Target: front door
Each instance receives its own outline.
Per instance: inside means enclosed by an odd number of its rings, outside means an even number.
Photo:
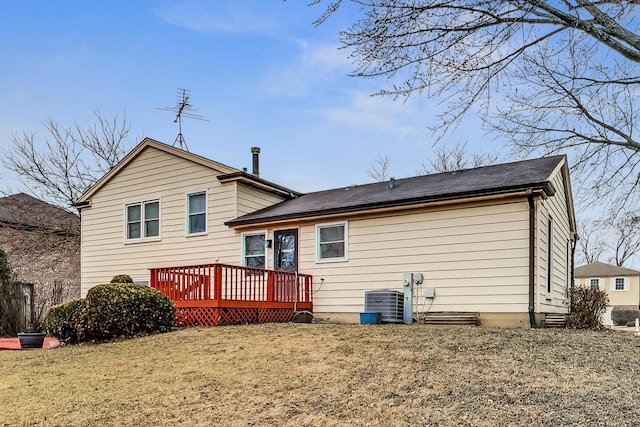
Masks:
[[[275,242],[274,251],[274,268],[278,270],[297,271],[297,251],[298,229],[290,229],[288,230],[278,230],[274,232],[274,238]]]

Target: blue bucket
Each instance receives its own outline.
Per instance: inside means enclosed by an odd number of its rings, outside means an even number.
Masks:
[[[364,313],[360,313],[360,324],[380,324],[381,322],[381,317],[382,313],[370,312],[362,312]]]

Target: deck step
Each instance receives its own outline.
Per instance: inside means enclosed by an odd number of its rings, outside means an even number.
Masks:
[[[566,328],[566,314],[554,314],[547,313],[545,316],[545,328]]]
[[[428,313],[424,313],[419,316],[419,323],[423,324],[438,325],[473,325],[480,326],[480,315],[476,312],[430,312]]]

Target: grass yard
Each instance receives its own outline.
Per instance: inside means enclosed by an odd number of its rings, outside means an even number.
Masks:
[[[388,325],[271,324],[210,328],[195,328],[138,339],[99,345],[70,346],[48,351],[0,351],[0,425],[56,426],[271,425],[361,425],[382,426],[405,425],[525,425],[637,425],[640,421],[640,339],[626,332],[591,332],[560,330],[504,330],[483,328]]]

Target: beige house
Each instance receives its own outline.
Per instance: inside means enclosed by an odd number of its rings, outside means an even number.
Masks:
[[[413,287],[413,312],[479,312],[482,324],[526,327],[543,325],[546,314],[568,313],[566,291],[572,279],[572,256],[575,238],[575,222],[566,156],[558,156],[303,194],[260,178],[254,152],[254,174],[239,170],[147,138],[77,201],[81,214],[81,245],[82,293],[118,274],[130,274],[136,282],[149,283],[149,268],[210,263],[220,263],[265,268],[287,269],[313,275],[315,317],[354,322],[364,309],[365,292],[386,289],[402,291],[404,273],[421,273],[424,280]]]
[[[577,286],[596,287],[607,292],[609,299],[609,307],[603,318],[603,324],[608,326],[612,325],[611,311],[615,309],[637,310],[640,306],[640,272],[634,270],[603,263],[599,262],[595,262],[575,268],[575,281]]]

